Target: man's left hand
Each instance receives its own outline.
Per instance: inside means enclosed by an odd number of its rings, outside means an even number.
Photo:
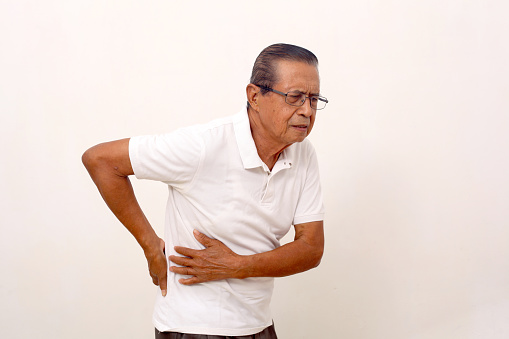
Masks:
[[[242,266],[240,263],[242,256],[235,253],[220,241],[210,238],[194,229],[194,235],[197,240],[206,247],[205,249],[197,250],[179,246],[175,246],[175,251],[184,256],[179,256],[173,255],[169,256],[169,260],[183,267],[175,266],[170,266],[170,271],[179,274],[193,276],[189,278],[179,280],[180,284],[189,285],[210,281],[241,277],[240,270]]]

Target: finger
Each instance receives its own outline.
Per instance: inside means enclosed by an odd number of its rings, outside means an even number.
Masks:
[[[188,267],[171,266],[170,269],[171,272],[182,275],[194,275],[196,272],[192,268]]]
[[[165,297],[167,293],[167,274],[165,270],[164,275],[165,276],[163,276],[159,278],[159,284],[163,297]]]
[[[193,229],[193,233],[196,239],[203,245],[207,247],[213,246],[212,245],[215,240],[209,237],[195,229],[194,231]]]
[[[157,286],[159,285],[158,278],[155,276],[150,277],[152,278],[153,284]]]
[[[178,265],[185,266],[192,266],[193,260],[193,259],[187,257],[177,256],[171,255],[170,257],[169,255],[169,260]]]
[[[179,283],[181,283],[183,285],[189,285],[196,284],[202,282],[198,277],[190,277],[192,278],[180,279],[179,278]]]
[[[176,252],[187,257],[195,257],[198,252],[198,250],[196,250],[184,247],[179,246],[175,246],[174,248]]]

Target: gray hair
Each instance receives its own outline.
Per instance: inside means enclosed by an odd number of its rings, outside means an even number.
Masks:
[[[318,59],[312,52],[304,48],[295,45],[279,43],[266,47],[258,56],[255,61],[250,79],[250,83],[261,86],[272,87],[277,81],[277,73],[276,62],[282,60],[303,62],[313,66],[318,67]],[[261,93],[264,94],[269,91],[261,87]]]

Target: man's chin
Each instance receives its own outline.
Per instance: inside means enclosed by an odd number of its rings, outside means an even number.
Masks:
[[[303,136],[300,136],[296,138],[295,139],[294,143],[299,143],[303,141],[304,141],[304,140],[307,136],[307,134]]]

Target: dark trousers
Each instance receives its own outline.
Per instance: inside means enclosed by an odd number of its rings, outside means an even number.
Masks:
[[[275,330],[274,325],[271,325],[260,332],[256,334],[243,336],[223,336],[213,335],[193,334],[189,334],[173,332],[160,332],[155,328],[155,339],[278,339]]]

